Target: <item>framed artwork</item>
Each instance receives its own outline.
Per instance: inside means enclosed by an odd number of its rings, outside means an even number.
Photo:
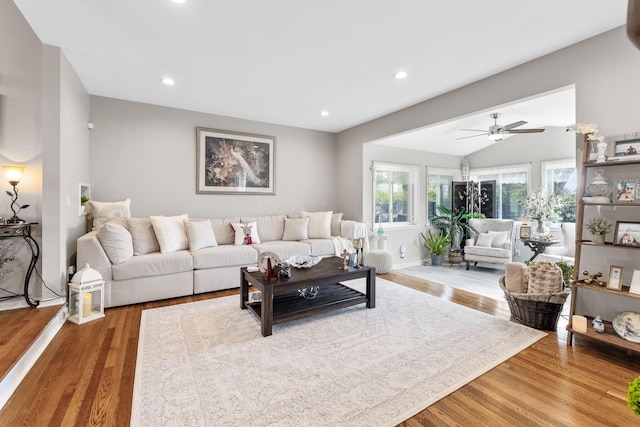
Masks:
[[[614,203],[623,204],[630,203],[628,204],[637,203],[638,189],[639,184],[636,180],[630,179],[620,180],[616,181],[614,199]]]
[[[521,225],[520,230],[520,238],[522,239],[526,238],[527,239],[531,237],[531,226],[527,225]]]
[[[240,133],[221,130],[202,128],[197,128],[196,173],[196,194],[252,194],[275,195],[275,149],[276,137],[268,136]]]
[[[622,288],[622,279],[623,267],[619,266],[610,266],[609,271],[609,275],[608,280],[606,286],[607,289],[611,289],[620,291]]]
[[[636,294],[640,294],[640,270],[634,270],[630,287],[629,292],[632,293]]]
[[[640,222],[630,222],[616,221],[615,234],[614,233],[615,238],[613,244],[619,246],[627,246],[640,247]]]
[[[633,140],[615,141],[615,157],[627,156],[631,156],[635,155],[640,154],[640,139]]]

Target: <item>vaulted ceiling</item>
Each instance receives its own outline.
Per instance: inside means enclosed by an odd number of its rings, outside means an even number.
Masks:
[[[180,5],[170,0],[114,0],[110,1],[46,0],[13,0],[43,43],[60,47],[90,94],[324,131],[339,132],[460,87],[619,26],[626,22],[626,0],[539,0],[535,1],[489,0],[434,1],[414,0],[391,1],[385,0],[348,1],[252,0],[234,1],[188,0]],[[394,79],[394,73],[403,70],[409,74],[404,80]],[[172,87],[160,82],[166,76],[176,81]],[[486,112],[484,127],[492,123]],[[522,119],[535,123],[535,116]]]

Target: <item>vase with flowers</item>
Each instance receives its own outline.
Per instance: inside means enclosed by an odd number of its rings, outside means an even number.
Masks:
[[[561,197],[548,192],[543,188],[539,188],[537,191],[529,195],[524,203],[524,216],[529,219],[536,221],[532,229],[532,237],[542,239],[546,237],[549,233],[549,228],[545,226],[545,221],[558,221],[560,218],[559,211],[563,205],[563,201]]]
[[[612,224],[605,218],[601,216],[597,216],[590,219],[585,225],[585,226],[592,235],[592,242],[597,245],[603,245],[605,242],[605,235],[612,230]]]
[[[578,123],[576,126],[576,133],[583,134],[589,142],[590,149],[589,158],[589,162],[594,162],[601,163],[606,161],[606,151],[607,145],[603,137],[599,135],[599,130],[596,124],[590,124]]]

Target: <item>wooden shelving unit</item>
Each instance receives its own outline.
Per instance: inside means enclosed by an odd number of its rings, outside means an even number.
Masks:
[[[604,245],[595,245],[590,239],[584,239],[582,235],[585,213],[585,209],[605,207],[611,207],[614,215],[619,207],[624,211],[635,208],[640,208],[640,203],[600,203],[584,202],[583,199],[588,182],[587,178],[589,169],[605,169],[622,167],[632,165],[640,165],[640,160],[616,161],[601,163],[588,163],[589,144],[585,135],[584,140],[580,179],[577,195],[576,236],[576,243],[575,260],[572,292],[567,340],[567,345],[572,345],[574,334],[611,345],[623,348],[631,352],[640,353],[640,344],[628,341],[618,336],[614,330],[610,319],[603,319],[605,323],[605,333],[595,332],[591,327],[592,316],[575,311],[580,299],[591,291],[599,293],[598,298],[605,300],[610,300],[615,304],[615,298],[634,299],[638,302],[638,309],[640,313],[640,295],[629,293],[629,286],[623,286],[622,291],[614,290],[592,285],[585,284],[577,280],[584,268],[581,268],[583,247],[593,247],[597,246],[607,251],[624,251],[638,249],[640,247],[615,245],[607,241]],[[586,333],[575,331],[572,325],[572,318],[574,314],[587,316],[587,329]]]

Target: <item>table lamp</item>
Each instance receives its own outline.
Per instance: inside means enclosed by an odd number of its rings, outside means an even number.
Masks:
[[[18,195],[18,191],[17,186],[23,176],[24,167],[11,165],[3,165],[5,175],[9,182],[13,188],[13,194],[10,190],[5,192],[12,198],[11,209],[13,213],[13,217],[7,220],[6,223],[13,224],[24,223],[25,221],[18,217],[18,213],[23,209],[29,207],[29,205],[21,205],[17,203]]]

